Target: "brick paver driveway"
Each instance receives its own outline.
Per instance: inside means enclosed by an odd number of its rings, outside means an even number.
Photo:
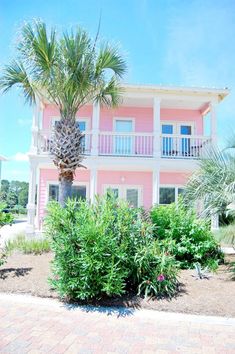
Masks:
[[[235,353],[235,319],[229,319],[214,317],[195,316],[143,310],[136,310],[112,309],[66,306],[54,300],[42,299],[19,295],[8,295],[0,294],[0,353],[53,353],[57,354],[62,353],[152,353],[203,353],[207,354],[214,353]]]

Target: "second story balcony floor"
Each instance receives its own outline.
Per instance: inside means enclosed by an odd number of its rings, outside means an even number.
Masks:
[[[116,109],[108,109],[95,104],[85,105],[77,114],[77,123],[84,136],[82,140],[82,154],[90,156],[133,157],[179,159],[196,159],[202,155],[205,148],[216,141],[217,134],[216,129],[216,108],[218,103],[228,94],[228,90],[206,89],[166,88],[157,86],[130,86],[126,85],[121,106]],[[33,134],[31,152],[37,155],[49,155],[54,126],[59,119],[59,111],[48,102],[41,102],[36,108],[33,123]],[[209,124],[205,124],[206,119]]]

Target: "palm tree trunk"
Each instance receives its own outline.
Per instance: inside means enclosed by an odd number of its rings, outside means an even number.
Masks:
[[[72,195],[72,189],[73,177],[73,173],[72,176],[68,172],[67,174],[61,173],[59,179],[59,204],[64,208],[69,197],[70,199]]]

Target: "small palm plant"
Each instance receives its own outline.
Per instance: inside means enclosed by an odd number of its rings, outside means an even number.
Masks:
[[[199,169],[190,178],[186,188],[185,198],[186,202],[191,203],[197,201],[201,201],[204,207],[202,215],[207,216],[217,214],[221,214],[225,212],[230,213],[228,212],[234,213],[235,193],[235,160],[234,149],[235,145],[234,143],[235,139],[232,139],[224,150],[220,150],[217,146],[212,146],[206,151],[204,155],[199,161]]]
[[[126,70],[126,65],[117,48],[105,43],[98,48],[98,34],[93,42],[86,32],[79,28],[74,31],[63,33],[60,37],[54,29],[47,30],[46,24],[40,21],[34,21],[23,26],[20,39],[16,48],[17,58],[4,68],[0,81],[0,86],[3,92],[7,92],[14,86],[19,86],[22,90],[27,103],[32,104],[43,97],[57,106],[60,112],[60,122],[55,126],[51,150],[53,161],[59,172],[59,203],[64,206],[67,198],[71,195],[71,190],[75,172],[77,168],[82,167],[82,135],[76,124],[75,116],[80,107],[88,103],[98,102],[112,108],[119,104],[122,92],[120,81]]]

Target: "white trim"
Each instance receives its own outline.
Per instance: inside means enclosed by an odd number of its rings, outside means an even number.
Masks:
[[[59,184],[58,180],[54,181],[56,180],[50,180],[46,182],[46,205],[48,204],[49,200],[49,185],[59,185]],[[89,198],[89,182],[85,182],[75,181],[73,183],[74,186],[86,186],[86,200],[90,199]]]
[[[123,136],[127,135],[127,138],[129,133],[135,133],[135,118],[131,117],[113,117],[113,130],[114,134],[121,135],[119,136],[125,135]],[[116,122],[118,121],[131,121],[132,123],[132,131],[130,132],[117,132],[116,129]],[[133,154],[134,148],[134,140],[133,138],[132,140],[130,136],[131,150],[131,154]],[[115,138],[113,140],[113,150],[115,153],[116,149],[116,135]]]
[[[106,192],[108,188],[117,189],[118,189],[119,193],[118,197],[122,199],[126,200],[126,195],[127,189],[137,189],[138,191],[138,207],[144,206],[143,205],[143,187],[142,185],[138,185],[120,184],[103,184],[102,187],[102,194],[104,195]]]
[[[113,132],[117,133],[115,129],[116,120],[117,121],[121,120],[126,121],[132,121],[133,125],[132,126],[132,132],[135,132],[135,126],[136,126],[135,122],[135,118],[133,116],[131,117],[119,117],[115,116],[114,118],[113,116]]]

